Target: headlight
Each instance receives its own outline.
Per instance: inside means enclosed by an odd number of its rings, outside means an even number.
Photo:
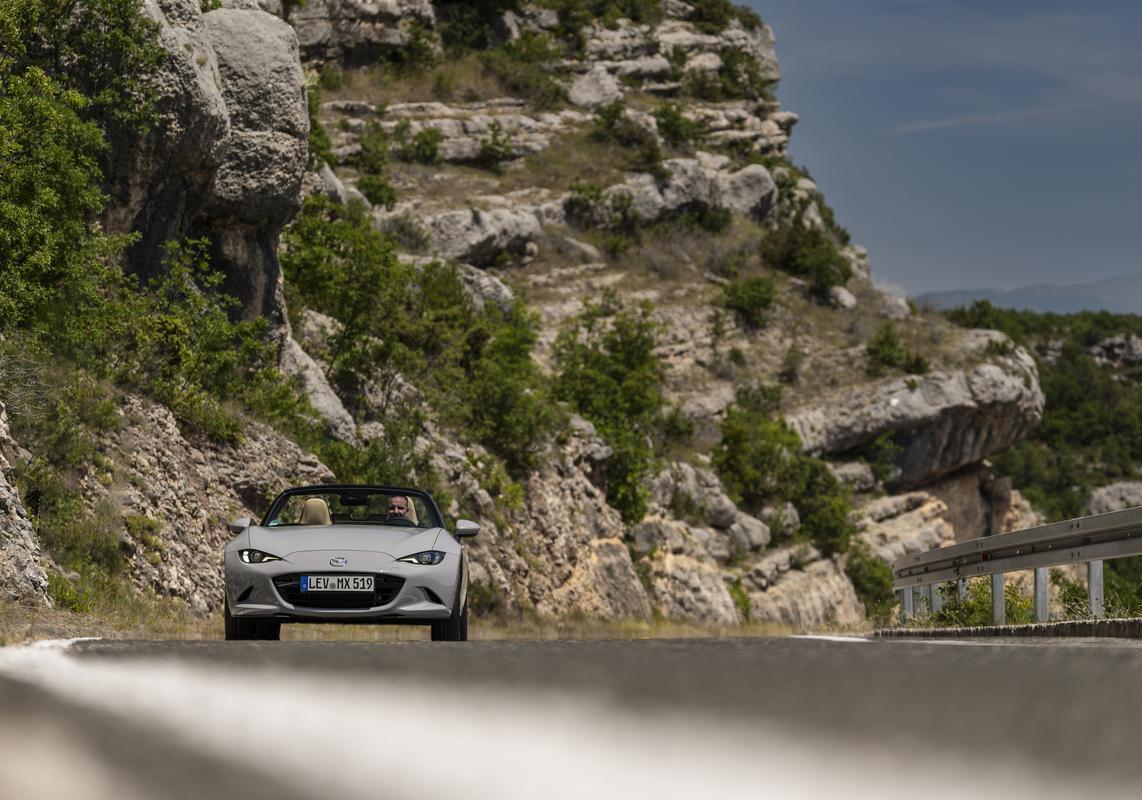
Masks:
[[[425,551],[397,559],[400,562],[422,565],[435,565],[440,563],[444,558],[446,554],[441,551],[432,550]]]
[[[259,550],[249,549],[239,551],[239,556],[242,562],[255,564],[273,561],[280,560],[279,556],[272,555]]]

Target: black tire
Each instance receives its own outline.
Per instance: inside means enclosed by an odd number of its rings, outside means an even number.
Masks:
[[[446,619],[435,621],[431,624],[431,641],[468,641],[468,613],[466,602],[461,606],[459,602],[459,587],[451,616]]]
[[[249,620],[232,616],[227,602],[224,606],[224,617],[225,637],[226,641],[245,640],[279,640],[281,623],[273,621]]]

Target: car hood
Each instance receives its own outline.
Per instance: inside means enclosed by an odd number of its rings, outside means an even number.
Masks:
[[[388,554],[395,559],[425,550],[433,549],[442,529],[438,528],[429,529],[373,525],[333,525],[329,526],[294,526],[275,528],[253,526],[249,528],[249,546],[284,559],[295,553],[318,550],[357,551]]]

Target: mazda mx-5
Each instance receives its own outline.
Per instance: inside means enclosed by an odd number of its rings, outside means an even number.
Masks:
[[[432,640],[466,641],[468,564],[462,540],[477,534],[480,526],[468,520],[458,520],[452,533],[446,529],[435,501],[427,492],[413,488],[357,485],[323,485],[294,488],[279,494],[260,523],[244,517],[230,524],[235,535],[225,548],[225,633],[227,639],[279,639],[281,623],[352,623],[429,625]]]

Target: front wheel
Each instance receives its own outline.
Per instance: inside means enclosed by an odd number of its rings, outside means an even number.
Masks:
[[[226,641],[247,640],[270,640],[275,641],[280,639],[280,623],[273,621],[250,620],[233,616],[230,611],[228,603],[224,603],[224,619],[225,637]]]
[[[468,612],[466,602],[463,607],[456,606],[448,619],[434,621],[431,625],[431,641],[468,641]]]

